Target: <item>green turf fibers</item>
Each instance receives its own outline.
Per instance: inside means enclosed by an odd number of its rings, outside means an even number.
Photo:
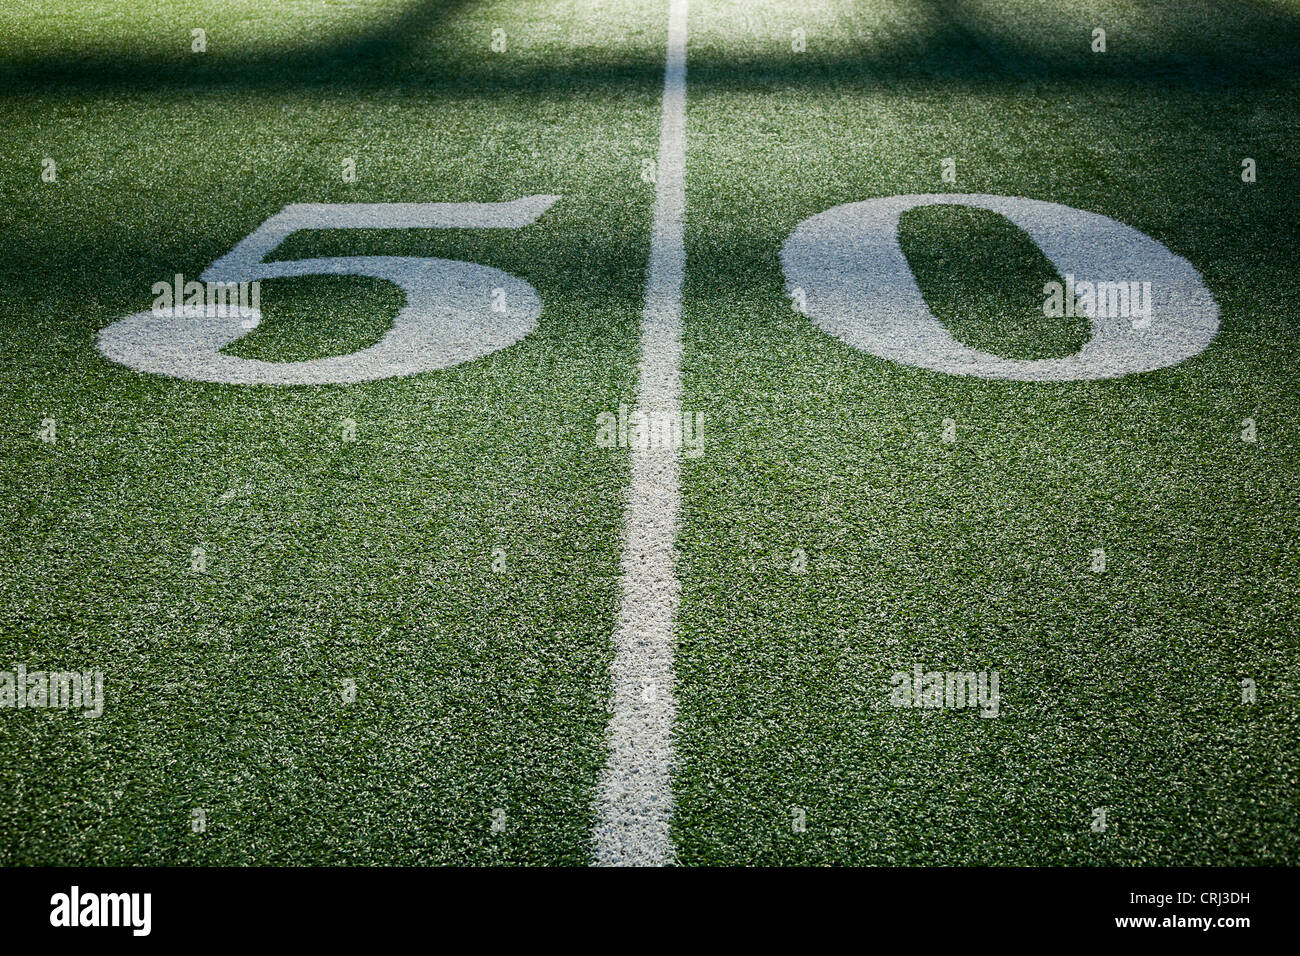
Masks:
[[[631,398],[652,192],[639,170],[657,135],[660,70],[625,65],[662,59],[660,17],[630,2],[591,10],[511,3],[402,2],[362,5],[204,3],[153,14],[154,3],[116,4],[31,4],[0,19],[1,204],[6,253],[0,263],[0,489],[0,668],[103,668],[108,702],[102,719],[33,710],[0,714],[0,863],[586,863],[595,777],[602,760],[626,453],[594,447],[595,415]],[[531,281],[545,307],[535,333],[504,351],[442,372],[348,386],[271,388],[200,384],[140,374],[100,358],[93,335],[119,317],[150,306],[154,281],[198,273],[288,202],[499,201],[543,192],[563,197],[529,229],[312,232],[292,236],[274,256],[419,255],[483,262]],[[390,285],[362,279],[314,278],[265,282],[263,325],[228,351],[276,361],[340,354],[371,344],[386,330],[402,299]],[[190,27],[207,26],[208,53],[190,54]],[[37,440],[43,418],[57,421],[57,444]],[[43,157],[57,160],[57,181],[40,180]],[[507,31],[506,52],[490,51],[493,28]],[[356,182],[342,179],[343,158],[356,159]],[[203,548],[207,570],[193,572],[193,548]]]
[[[1297,558],[1300,522],[1294,253],[1297,234],[1295,71],[1300,9],[1294,5],[1178,3],[825,2],[793,9],[777,4],[709,4],[692,12],[685,408],[706,412],[708,451],[684,470],[676,840],[682,863],[1041,864],[1300,863],[1295,792],[1300,777]],[[855,350],[819,330],[785,297],[778,251],[799,221],[843,202],[924,192],[981,192],[1055,201],[1111,216],[1150,234],[1198,266],[1223,311],[1221,334],[1203,354],[1174,368],[1108,381],[1051,384],[986,381],[908,368]],[[981,213],[936,206],[904,219],[903,240],[930,306],[967,344],[1014,357],[1051,357],[1077,348],[1080,330],[1042,317],[1044,262],[1024,236]],[[927,670],[1000,671],[1001,716],[890,707],[891,676],[918,663]],[[1269,173],[1250,186],[1238,177],[1246,155]],[[1091,53],[1091,30],[1108,27],[1108,53]],[[1243,677],[1257,681],[1257,704],[1242,705]],[[1104,548],[1108,570],[1092,573],[1090,553]],[[1261,429],[1253,445],[1240,439],[1247,417]],[[956,184],[942,181],[942,159],[955,158]],[[944,419],[955,421],[956,442],[943,442]]]
[[[632,400],[653,191],[641,173],[657,149],[667,3],[632,0],[382,0],[378,2],[11,2],[0,15],[0,620],[0,668],[104,669],[108,702],[102,719],[38,710],[0,711],[0,864],[586,863],[605,727],[627,456],[595,447],[595,416]],[[683,465],[674,840],[682,864],[1296,864],[1300,740],[1297,290],[1296,2],[817,0],[803,5],[693,0],[689,25],[684,411],[705,413],[705,455]],[[926,191],[1028,196],[1105,214],[1152,235],[1199,268],[1222,310],[1222,331],[1206,352],[1174,368],[1097,383],[1008,383],[929,373],[858,352],[816,328],[785,296],[778,251],[798,222],[840,203]],[[141,375],[98,356],[95,333],[150,304],[152,283],[201,271],[287,203],[499,201],[542,192],[563,198],[529,229],[309,232],[292,236],[274,256],[406,255],[479,261],[532,282],[546,308],[534,333],[508,349],[442,372],[341,387],[230,387]],[[1040,312],[1052,267],[1018,230],[984,212],[937,206],[905,215],[901,240],[929,306],[967,345],[1016,358],[1070,355],[1088,330]],[[267,281],[264,324],[227,351],[285,362],[348,352],[376,341],[401,304],[395,289],[363,278]],[[1000,672],[1001,715],[891,708],[891,675],[914,667]],[[1242,158],[1257,160],[1258,182],[1241,182]]]

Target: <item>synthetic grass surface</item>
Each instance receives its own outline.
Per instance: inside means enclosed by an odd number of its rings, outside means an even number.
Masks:
[[[105,669],[108,706],[99,720],[46,711],[0,712],[0,863],[586,863],[604,734],[627,456],[595,447],[595,416],[632,399],[653,187],[642,175],[657,146],[667,4],[631,2],[132,3],[13,4],[0,13],[0,225],[7,240],[0,279],[0,668]],[[675,839],[681,863],[1299,863],[1298,514],[1295,103],[1300,10],[1294,3],[1073,3],[901,0],[696,3],[690,8],[684,410],[705,412],[705,455],[683,467]],[[1049,200],[1112,216],[1151,235],[1198,267],[1222,310],[1219,338],[1181,366],[1109,381],[1046,384],[987,381],[909,369],[854,350],[818,330],[785,296],[778,250],[799,221],[842,202],[918,192],[983,192]],[[197,274],[288,202],[495,202],[543,192],[564,198],[526,230],[319,231],[291,236],[273,256],[435,255],[499,267],[534,284],[545,308],[535,332],[507,350],[442,372],[341,387],[220,387],[138,374],[98,357],[97,330],[150,304],[153,282]],[[1019,230],[980,210],[941,206],[905,215],[901,240],[929,306],[964,343],[1016,358],[1067,355],[1087,335],[1083,323],[1040,313],[1051,266]],[[401,304],[392,286],[355,277],[266,281],[263,325],[225,351],[275,361],[344,354],[376,340]],[[891,674],[913,667],[1000,671],[1001,715],[890,708]],[[1240,181],[1245,156],[1258,161],[1259,182]],[[36,437],[46,417],[58,425],[54,446]],[[1258,703],[1242,705],[1242,679],[1256,681]],[[1089,49],[1097,26],[1107,30],[1107,53]]]
[[[697,6],[692,18],[685,405],[709,416],[708,454],[686,464],[676,835],[683,863],[1044,864],[1300,863],[1296,792],[1300,775],[1296,571],[1300,521],[1294,256],[1298,205],[1294,111],[1300,9],[1260,4],[827,3],[791,9],[774,3]],[[1199,268],[1222,309],[1222,332],[1204,353],[1173,368],[1094,383],[1019,383],[943,375],[890,363],[839,343],[793,309],[780,275],[779,247],[801,220],[843,202],[922,192],[981,192],[1050,200],[1109,215],[1155,237]],[[1013,357],[1069,354],[1081,330],[1042,316],[1042,283],[1055,275],[1024,235],[980,211],[938,207],[905,217],[901,237],[928,303],[961,341]],[[999,671],[1001,716],[890,707],[891,676],[920,664],[928,671]],[[1251,186],[1238,177],[1245,156],[1271,172]],[[1095,26],[1108,28],[1108,52],[1090,51]],[[1257,704],[1242,705],[1243,677],[1257,681]],[[1253,444],[1240,439],[1246,417],[1263,429]],[[956,159],[957,184],[940,179],[946,157]],[[1091,572],[1092,550],[1106,550],[1106,572]],[[805,31],[806,52],[793,52],[793,29]],[[945,418],[955,422],[955,442],[943,442]]]
[[[0,863],[585,863],[595,778],[602,759],[626,458],[592,444],[596,414],[626,401],[632,387],[652,188],[639,175],[658,128],[658,83],[602,76],[604,56],[662,56],[658,20],[635,5],[606,7],[613,19],[551,4],[392,3],[365,5],[206,4],[154,15],[151,4],[67,5],[61,28],[36,4],[3,27],[11,48],[30,28],[37,39],[17,58],[39,82],[6,81],[0,111],[8,135],[0,181],[8,249],[0,291],[3,314],[0,623],[4,667],[104,669],[108,705],[98,721],[62,712],[6,711],[0,725]],[[139,374],[99,357],[94,333],[152,301],[150,285],[182,271],[190,279],[288,202],[502,201],[540,192],[563,197],[528,229],[311,232],[291,236],[273,258],[377,254],[438,256],[490,264],[532,282],[545,305],[537,330],[512,348],[440,373],[349,386],[277,388],[210,385]],[[306,278],[263,283],[264,323],[229,352],[282,361],[349,352],[379,338],[402,302],[393,286],[362,279]],[[70,49],[104,47],[106,63],[75,71]],[[209,55],[189,54],[189,26],[207,24]],[[513,70],[548,78],[551,89],[513,88]],[[43,418],[57,421],[57,444],[36,440]],[[38,176],[45,155],[59,163],[53,184]],[[507,51],[491,52],[492,30],[506,30]],[[192,571],[192,549],[203,548],[206,571]],[[206,833],[193,833],[193,811],[206,812]],[[356,159],[356,182],[341,177],[346,157]]]

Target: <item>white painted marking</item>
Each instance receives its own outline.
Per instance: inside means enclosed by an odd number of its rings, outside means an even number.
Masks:
[[[384,279],[401,288],[407,298],[391,329],[374,345],[347,355],[293,362],[262,361],[223,354],[221,350],[259,325],[262,315],[192,315],[180,309],[161,314],[145,311],[124,317],[101,331],[97,343],[102,355],[138,371],[191,380],[232,384],[291,385],[348,384],[441,369],[484,356],[518,341],[534,329],[542,307],[533,287],[523,280],[488,266],[431,257],[365,256],[263,261],[290,234],[301,229],[520,228],[533,222],[560,197],[538,195],[503,203],[347,204],[294,204],[271,217],[201,274],[203,281],[233,282],[294,276],[353,275]]]
[[[595,865],[663,865],[673,861],[669,830],[672,808],[671,780],[673,724],[676,708],[673,686],[674,622],[679,601],[675,540],[680,498],[678,449],[634,446],[631,452],[631,480],[626,507],[620,602],[615,634],[608,761],[599,780],[594,838]],[[671,0],[652,240],[642,328],[638,407],[648,415],[680,421],[681,298],[685,264],[684,238],[687,0]]]
[[[894,196],[840,205],[801,222],[783,246],[781,257],[788,288],[802,290],[804,310],[819,327],[850,345],[892,361],[951,374],[1026,381],[1064,381],[1109,378],[1171,366],[1199,353],[1214,339],[1219,326],[1218,305],[1193,266],[1153,238],[1112,218],[1063,205],[1024,198],[975,194],[926,194]],[[899,216],[908,209],[939,204],[973,206],[1001,214],[1028,234],[1063,276],[1105,282],[1139,281],[1151,283],[1151,317],[1135,323],[1120,314],[1091,317],[1092,337],[1075,355],[1056,359],[1015,360],[976,350],[956,340],[926,304],[898,240]]]

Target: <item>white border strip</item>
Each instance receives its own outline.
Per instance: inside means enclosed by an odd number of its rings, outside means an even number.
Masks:
[[[670,836],[672,735],[676,707],[673,689],[673,626],[679,599],[675,538],[680,499],[678,449],[634,446],[631,450],[631,480],[626,507],[619,613],[615,631],[608,760],[598,786],[594,840],[595,865],[662,865],[673,862]],[[680,422],[681,302],[684,271],[685,143],[687,0],[671,0],[652,238],[642,329],[638,406],[651,420]]]

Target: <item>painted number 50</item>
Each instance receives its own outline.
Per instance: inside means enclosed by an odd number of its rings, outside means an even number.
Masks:
[[[783,245],[781,260],[788,287],[801,293],[803,309],[820,328],[852,346],[888,360],[944,373],[1027,381],[1059,381],[1109,378],[1171,366],[1203,351],[1219,330],[1218,306],[1193,266],[1151,237],[1106,216],[1027,198],[967,194],[895,196],[841,205],[802,221]],[[308,275],[362,275],[388,280],[402,289],[407,298],[391,329],[375,345],[344,356],[294,362],[270,362],[225,355],[220,351],[248,331],[237,315],[138,312],[101,331],[97,346],[106,357],[137,370],[186,379],[233,384],[344,384],[441,369],[488,354],[520,340],[534,328],[542,307],[531,284],[484,265],[435,258],[366,256],[269,261],[265,259],[291,233],[302,229],[391,228],[521,228],[534,222],[560,197],[539,194],[504,203],[472,203],[291,205],[269,219],[201,275],[204,281],[229,282]],[[998,213],[1025,231],[1062,274],[1111,281],[1140,280],[1151,283],[1150,316],[1139,328],[1122,316],[1093,314],[1091,337],[1075,355],[1055,359],[1015,360],[976,350],[956,340],[927,306],[898,240],[899,217],[908,209],[939,204],[974,206]]]

